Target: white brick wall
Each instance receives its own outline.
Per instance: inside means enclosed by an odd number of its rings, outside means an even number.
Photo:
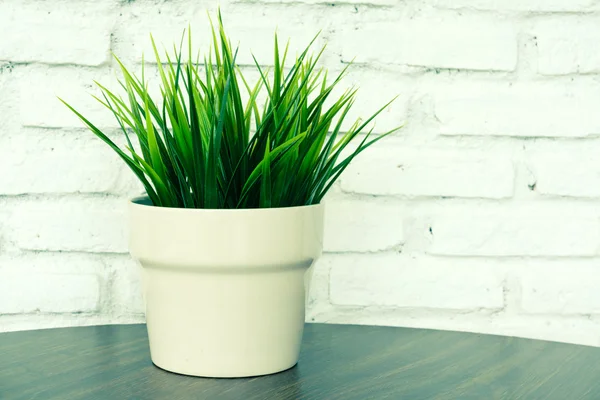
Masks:
[[[335,72],[356,56],[356,64],[346,82],[361,87],[353,116],[366,115],[398,93],[400,98],[383,112],[374,129],[378,133],[404,123],[406,128],[358,158],[328,196],[325,253],[314,269],[307,320],[327,322],[394,325],[484,332],[600,345],[600,79],[600,2],[596,0],[369,0],[353,1],[231,0],[220,2],[233,42],[241,41],[240,63],[251,64],[250,49],[265,65],[271,63],[271,33],[276,27],[282,42],[292,35],[292,52],[322,29],[321,43],[329,42],[323,63]],[[94,90],[91,80],[98,79],[113,87],[116,67],[110,56],[112,50],[135,69],[143,53],[151,57],[148,38],[151,30],[158,42],[170,45],[190,23],[198,46],[207,47],[205,11],[215,9],[215,2],[184,0],[170,2],[59,0],[5,0],[0,3],[0,215],[0,331],[71,325],[144,321],[138,266],[127,256],[125,200],[141,191],[132,174],[57,101],[56,95],[70,100],[118,139],[115,121],[87,95]]]
[[[565,214],[559,215],[551,213],[524,212],[515,207],[508,210],[481,213],[474,209],[465,210],[459,214],[433,216],[431,226],[432,235],[431,245],[426,251],[431,254],[450,256],[488,256],[492,257],[519,256],[591,257],[595,255],[600,241],[597,217],[592,216],[580,217],[574,216],[566,210],[560,209]]]
[[[446,150],[430,149],[426,147],[407,148],[403,143],[397,144],[390,141],[386,146],[375,147],[368,153],[364,153],[350,166],[341,179],[341,187],[343,191],[350,193],[403,196],[485,198],[507,198],[512,196],[514,189],[514,168],[509,154],[496,154],[490,155],[482,151],[464,151],[458,152],[454,149]]]
[[[393,253],[382,253],[374,255],[348,255],[334,256],[331,268],[331,302],[335,305],[358,306],[373,306],[454,310],[498,310],[503,308],[503,278],[500,270],[492,268],[484,263],[471,260],[441,259],[432,259]]]
[[[22,63],[70,64],[97,66],[108,62],[110,49],[110,36],[114,11],[110,6],[111,1],[92,3],[86,3],[84,7],[75,7],[67,1],[38,2],[34,0],[18,1],[8,1],[0,2],[0,13],[2,20],[0,27],[0,35],[3,39],[0,45],[0,60],[5,60]]]
[[[591,9],[593,5],[598,4],[593,0],[501,0],[433,0],[433,4],[440,7],[444,7],[454,9],[470,9],[491,11],[495,12],[508,11],[539,12],[582,12]]]
[[[58,199],[46,199],[42,201],[35,197],[24,200],[12,200],[6,204],[5,210],[9,215],[4,222],[4,241],[22,250],[47,251],[102,252],[124,253],[128,251],[125,236],[125,212],[126,204],[119,198],[103,198],[93,197],[89,198],[64,196]]]
[[[573,17],[569,18],[555,18],[539,21],[534,28],[533,33],[535,35],[539,54],[538,67],[539,73],[545,75],[561,75],[579,73],[592,73],[600,71],[600,33],[596,28],[600,21],[598,17]]]
[[[470,79],[464,80],[452,79],[448,84],[435,82],[422,89],[431,93],[435,100],[435,115],[440,124],[439,132],[443,135],[461,136],[468,135],[537,137],[577,137],[600,134],[600,115],[595,112],[600,106],[600,86],[595,80],[579,79],[532,81],[505,79],[499,81]]]
[[[517,60],[517,40],[514,25],[505,20],[494,18],[483,18],[476,16],[464,16],[436,14],[432,17],[419,17],[407,20],[401,23],[391,18],[382,21],[378,19],[371,21],[358,15],[347,23],[333,29],[331,48],[339,53],[343,61],[350,61],[354,58],[356,63],[390,64],[439,68],[463,68],[473,70],[511,71],[515,69]]]

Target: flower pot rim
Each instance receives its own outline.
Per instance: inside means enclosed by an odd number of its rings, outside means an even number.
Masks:
[[[190,212],[197,213],[241,213],[245,212],[264,213],[289,210],[291,211],[304,209],[319,208],[324,206],[323,202],[317,204],[309,205],[285,207],[254,208],[226,209],[181,208],[182,207],[161,207],[148,204],[150,200],[148,196],[138,196],[130,199],[129,202],[132,207],[140,207],[168,212],[181,213],[185,212],[190,213]]]

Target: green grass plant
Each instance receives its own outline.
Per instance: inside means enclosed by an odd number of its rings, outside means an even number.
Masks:
[[[122,148],[72,106],[63,101],[95,135],[113,149],[141,181],[153,205],[163,207],[220,209],[286,207],[318,204],[353,159],[370,146],[399,128],[375,136],[367,127],[390,103],[385,104],[369,118],[355,121],[349,128],[342,128],[355,99],[357,89],[351,88],[332,100],[332,94],[347,72],[347,68],[331,79],[325,69],[316,67],[325,49],[310,54],[315,39],[287,67],[288,47],[280,48],[275,34],[273,67],[266,69],[255,59],[255,67],[260,78],[250,83],[236,64],[236,53],[227,37],[219,12],[217,28],[212,25],[212,49],[205,58],[193,57],[191,33],[187,33],[188,61],[182,61],[183,45],[161,56],[153,39],[154,54],[160,77],[160,97],[150,95],[142,61],[141,79],[129,71],[119,59],[115,58],[122,74],[119,80],[121,95],[97,82],[101,93],[97,98],[115,117],[127,142]],[[263,105],[260,97],[267,97]]]

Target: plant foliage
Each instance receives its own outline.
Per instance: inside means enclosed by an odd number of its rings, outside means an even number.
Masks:
[[[97,99],[115,115],[128,144],[122,149],[81,113],[61,99],[93,132],[116,152],[138,177],[154,206],[188,208],[252,208],[285,207],[318,204],[334,182],[357,155],[374,143],[397,129],[372,138],[366,127],[389,103],[364,121],[358,120],[348,129],[342,130],[342,124],[355,100],[356,89],[347,90],[334,101],[330,101],[333,90],[345,75],[347,68],[331,80],[325,70],[316,66],[325,48],[313,55],[308,52],[314,41],[297,57],[291,67],[285,68],[288,46],[281,50],[275,34],[273,67],[267,71],[255,59],[255,67],[261,77],[254,83],[248,82],[236,64],[236,54],[226,36],[219,12],[217,29],[212,25],[212,48],[207,57],[193,61],[191,35],[188,29],[188,61],[182,61],[182,46],[162,59],[152,38],[154,53],[161,81],[161,99],[151,98],[145,77],[143,61],[141,79],[132,73],[115,57],[122,73],[120,84],[125,96],[119,95],[97,82],[102,94]],[[259,95],[266,92],[266,101],[260,106]],[[242,100],[243,91],[247,91],[247,102]]]

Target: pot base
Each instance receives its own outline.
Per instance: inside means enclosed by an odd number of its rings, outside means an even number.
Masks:
[[[166,372],[171,373],[178,375],[200,378],[211,379],[237,379],[250,378],[264,376],[272,375],[284,372],[292,369],[297,366],[298,362],[294,363],[292,366],[282,369],[264,373],[249,375],[237,375],[233,376],[225,375],[216,376],[211,374],[192,374],[184,373],[164,368],[159,365],[152,360],[152,364],[157,368]]]
[[[271,268],[248,271],[237,269],[179,269],[156,267],[146,264],[144,271],[144,283],[146,294],[146,316],[152,361],[165,370],[187,375],[213,377],[237,377],[267,375],[291,368],[298,360],[304,324],[304,309],[305,295],[304,276],[310,264],[301,267]]]

